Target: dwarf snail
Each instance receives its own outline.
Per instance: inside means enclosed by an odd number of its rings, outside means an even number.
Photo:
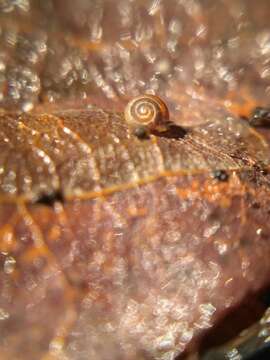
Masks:
[[[145,95],[137,96],[128,103],[125,109],[125,118],[127,123],[135,129],[142,128],[149,132],[153,131],[158,132],[163,132],[168,130],[169,118],[169,113],[168,109],[166,105],[159,97],[153,95],[149,95]]]

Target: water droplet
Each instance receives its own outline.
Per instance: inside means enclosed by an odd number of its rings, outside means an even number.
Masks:
[[[32,110],[34,106],[35,105],[31,102],[27,101],[28,102],[24,102],[22,105],[22,109],[24,112],[28,112]]]
[[[4,266],[4,272],[7,274],[11,274],[14,270],[16,265],[16,261],[13,257],[9,256],[5,259]]]
[[[228,244],[224,241],[218,240],[214,242],[215,247],[220,255],[225,255],[228,250]]]
[[[229,360],[242,360],[242,356],[241,356],[236,348],[233,349],[226,353],[226,358]]]
[[[10,316],[10,314],[2,308],[0,308],[0,321],[3,320],[5,320],[9,318]]]
[[[63,349],[63,339],[57,338],[52,341],[51,342],[49,346],[50,350],[50,352],[57,354],[57,353],[61,353],[61,352]]]

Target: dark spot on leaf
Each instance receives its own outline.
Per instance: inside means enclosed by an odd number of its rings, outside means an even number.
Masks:
[[[37,200],[36,199],[35,203],[52,207],[56,202],[64,203],[64,198],[63,193],[59,190],[48,194],[41,194]]]
[[[256,107],[253,111],[249,119],[249,122],[251,126],[256,127],[270,127],[270,108],[258,107]]]
[[[224,170],[217,170],[213,172],[213,176],[216,180],[224,182],[228,181],[229,177],[229,174]]]
[[[253,209],[260,209],[260,204],[258,202],[254,201],[251,205]]]
[[[255,163],[257,164],[254,164],[253,168],[257,171],[259,171],[262,175],[266,175],[268,174],[268,170],[264,164],[259,162]]]
[[[240,240],[240,245],[243,246],[249,246],[250,244],[250,240],[246,237],[241,237]]]

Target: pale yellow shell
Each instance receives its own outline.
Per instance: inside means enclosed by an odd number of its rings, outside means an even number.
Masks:
[[[168,109],[166,105],[159,97],[153,95],[149,95],[141,95],[134,98],[128,103],[125,109],[125,118],[128,124],[132,126],[145,126],[151,130],[160,131],[166,131],[169,119],[169,113]]]

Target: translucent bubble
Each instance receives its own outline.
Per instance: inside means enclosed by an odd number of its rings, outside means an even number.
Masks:
[[[5,320],[9,318],[10,316],[10,314],[2,308],[0,308],[0,321],[3,320]]]
[[[4,272],[7,274],[11,274],[14,270],[16,265],[16,261],[13,257],[9,256],[5,259],[4,266]]]

